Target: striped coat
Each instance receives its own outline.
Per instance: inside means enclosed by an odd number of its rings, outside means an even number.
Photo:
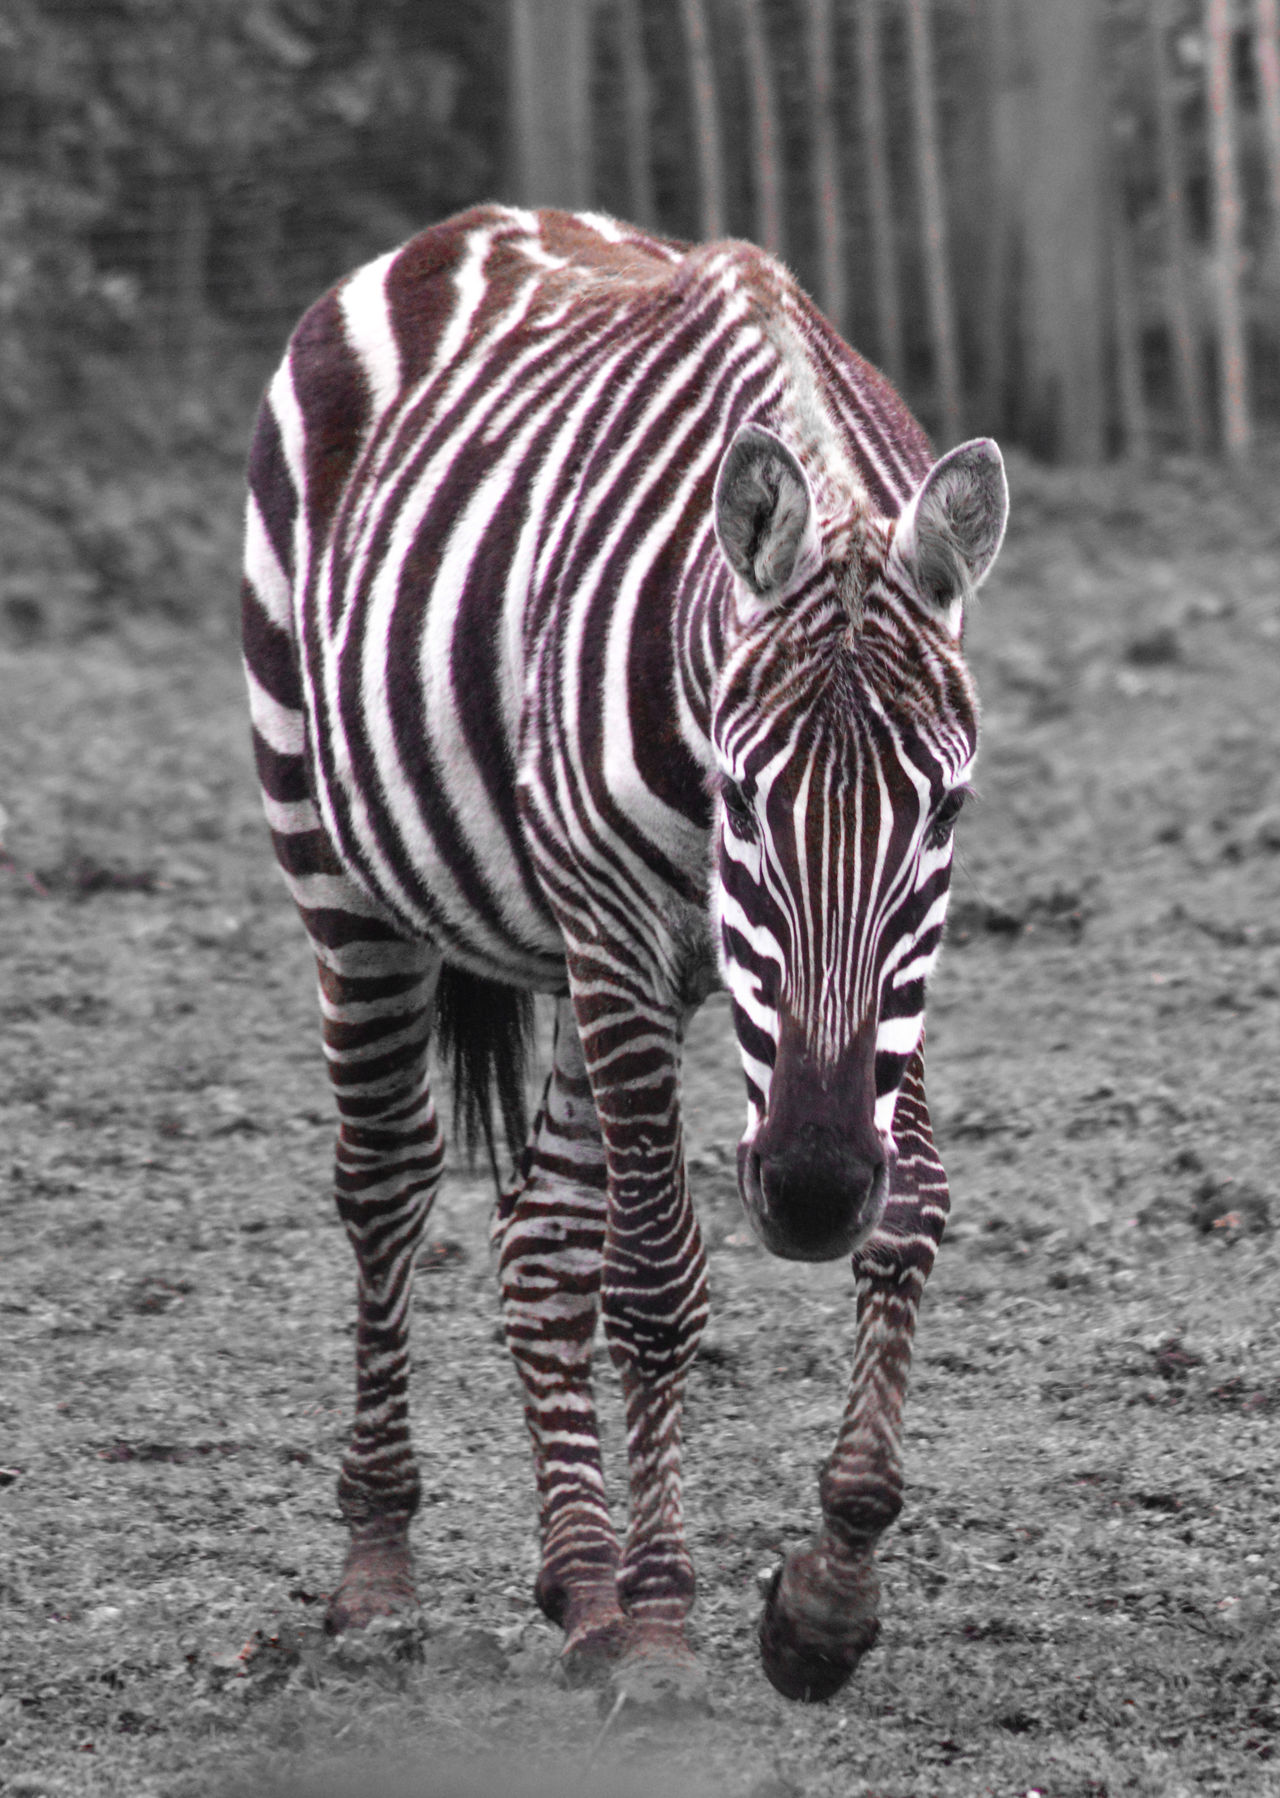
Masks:
[[[924,984],[943,931],[952,829],[976,746],[976,707],[959,640],[964,603],[996,554],[1007,504],[995,446],[968,444],[934,465],[923,435],[886,381],[846,347],[777,264],[746,243],[677,246],[598,217],[484,208],[445,223],[348,278],[307,313],[266,396],[251,457],[244,616],[255,746],[274,843],[318,955],[327,1052],[339,1107],[338,1198],[359,1265],[358,1413],[339,1488],[353,1541],[330,1617],[343,1628],[412,1600],[407,1529],[419,1490],[407,1420],[407,1310],[414,1250],[444,1159],[425,1056],[432,1028],[447,1041],[472,1119],[485,1131],[490,1086],[519,1137],[521,993],[556,994],[557,1039],[547,1089],[498,1217],[506,1330],[525,1384],[544,1530],[539,1599],[565,1626],[571,1659],[616,1661],[625,1691],[698,1683],[682,1632],[694,1584],[680,1517],[680,1394],[706,1312],[705,1261],[682,1165],[678,1046],[687,1015],[720,980],[730,989],[749,1105],[738,1167],[747,1214],[775,1253],[814,1259],[855,1252],[862,1323],[851,1401],[822,1491],[824,1527],[780,1572],[761,1627],[766,1671],[796,1697],[833,1691],[875,1635],[873,1541],[900,1503],[897,1430],[915,1307],[942,1228],[946,1185],[930,1137],[921,1062]],[[590,1344],[598,1314],[623,1381],[631,1470],[631,1526],[619,1545],[604,1502],[590,1380]]]

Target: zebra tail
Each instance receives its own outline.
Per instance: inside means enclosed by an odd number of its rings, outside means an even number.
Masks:
[[[435,1027],[439,1056],[452,1072],[454,1135],[462,1140],[472,1163],[483,1140],[496,1185],[501,1186],[494,1132],[493,1104],[496,1099],[510,1161],[519,1163],[528,1135],[526,1082],[534,1025],[534,1003],[532,994],[474,974],[447,962],[442,968],[435,1000]]]

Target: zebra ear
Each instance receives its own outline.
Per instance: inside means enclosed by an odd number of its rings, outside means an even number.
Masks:
[[[808,481],[800,464],[781,439],[762,426],[751,424],[740,429],[721,461],[715,486],[714,515],[717,539],[729,564],[757,597],[769,601],[779,596],[790,584],[811,526],[813,507]]]
[[[894,535],[894,556],[910,583],[923,597],[951,615],[952,629],[959,633],[962,603],[970,598],[987,574],[1003,540],[1008,511],[1008,490],[1000,450],[991,439],[978,439],[960,445],[936,462],[900,515]]]

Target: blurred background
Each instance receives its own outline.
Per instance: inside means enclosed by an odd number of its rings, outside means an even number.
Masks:
[[[1280,26],[1273,0],[10,0],[0,21],[0,410],[7,450],[1,484],[0,625],[11,639],[37,638],[118,607],[190,605],[239,530],[235,491],[255,400],[297,316],[333,279],[432,221],[481,198],[598,207],[681,238],[744,235],[782,255],[849,339],[894,378],[940,446],[982,430],[1045,460],[1085,465],[1183,452],[1241,460],[1280,423]]]

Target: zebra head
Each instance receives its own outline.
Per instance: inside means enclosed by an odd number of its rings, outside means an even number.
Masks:
[[[735,621],[714,696],[712,735],[719,787],[713,904],[723,976],[729,989],[748,1090],[748,1124],[739,1151],[739,1185],[749,1217],[768,1249],[790,1259],[829,1260],[857,1246],[877,1226],[889,1195],[896,1152],[893,1125],[898,1090],[922,1036],[925,980],[939,951],[950,877],[952,833],[977,745],[976,701],[960,647],[963,605],[992,564],[1004,531],[1008,496],[999,450],[987,439],[962,445],[934,465],[896,519],[878,518],[851,502],[819,504],[801,463],[780,438],[756,424],[737,434],[721,462],[715,490],[715,533],[734,575]]]

